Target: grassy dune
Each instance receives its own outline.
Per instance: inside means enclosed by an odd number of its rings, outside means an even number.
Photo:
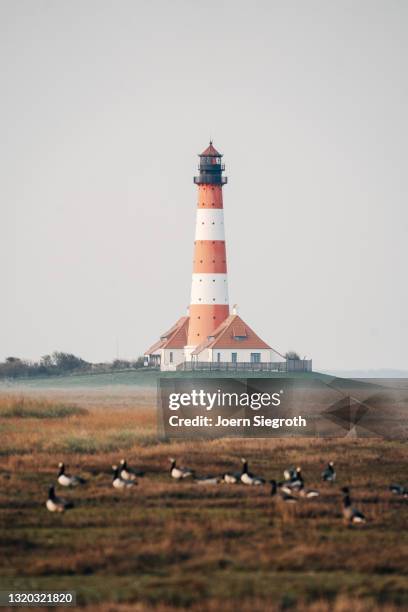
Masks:
[[[6,397],[0,400],[0,589],[76,589],[80,605],[93,610],[167,610],[180,609],[207,610],[302,610],[348,612],[408,609],[408,500],[393,497],[386,489],[391,480],[406,483],[407,449],[402,443],[374,440],[218,440],[211,442],[156,443],[155,410],[126,402],[109,410],[85,402],[70,414],[58,413],[58,402],[51,401],[55,414],[39,417],[41,398],[23,401],[24,414],[10,412],[10,406],[22,398]],[[308,485],[321,489],[321,498],[302,501],[291,507],[269,497],[269,487],[205,486],[170,480],[168,458],[172,455],[201,474],[237,470],[240,456],[247,455],[252,470],[269,478],[280,478],[284,467],[301,464]],[[44,506],[48,484],[55,481],[57,462],[66,461],[69,471],[82,474],[89,483],[72,491],[57,487],[57,493],[73,499],[77,507],[61,516],[48,513]],[[126,455],[129,463],[148,472],[134,489],[121,493],[111,487],[110,465]],[[369,518],[366,526],[359,529],[344,527],[341,519],[339,486],[350,484],[356,504]],[[320,471],[329,458],[335,460],[339,478],[335,486],[320,484]],[[44,415],[50,410],[49,400],[44,403]]]

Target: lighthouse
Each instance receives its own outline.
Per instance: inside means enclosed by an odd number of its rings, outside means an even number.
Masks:
[[[209,145],[199,156],[199,175],[194,177],[194,182],[197,186],[197,203],[191,295],[189,314],[189,326],[186,356],[209,336],[229,315],[229,308],[226,247],[225,241],[223,199],[222,186],[227,183],[227,178],[222,174],[225,168],[222,162],[222,156],[214,147],[211,141]]]
[[[193,178],[197,188],[196,219],[189,314],[182,317],[145,352],[145,365],[156,366],[163,370],[253,369],[283,371],[285,364],[285,357],[259,337],[247,323],[238,315],[236,306],[230,314],[228,287],[223,198],[223,187],[227,182],[227,178],[224,174],[223,154],[219,153],[210,140],[209,146],[199,155],[198,175]]]

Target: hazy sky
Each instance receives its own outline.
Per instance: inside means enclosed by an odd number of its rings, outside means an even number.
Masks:
[[[33,359],[57,349],[74,353],[93,361],[137,357],[186,311],[190,295],[196,199],[196,155],[205,148],[211,136],[224,157],[229,182],[224,191],[230,298],[246,321],[279,352],[294,349],[314,359],[315,368],[408,368],[407,208],[408,2],[392,0],[343,1],[139,0],[0,0],[0,166],[1,245],[0,358],[12,355]]]

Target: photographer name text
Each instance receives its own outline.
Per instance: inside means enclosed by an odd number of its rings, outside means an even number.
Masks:
[[[270,418],[260,415],[255,415],[250,418],[246,417],[233,418],[231,417],[223,417],[219,415],[216,419],[208,416],[200,415],[191,418],[181,417],[177,415],[171,415],[168,420],[170,426],[175,427],[225,427],[229,428],[234,427],[238,428],[247,427],[270,427],[276,429],[283,427],[307,427],[307,421],[303,416],[298,416],[291,418]]]

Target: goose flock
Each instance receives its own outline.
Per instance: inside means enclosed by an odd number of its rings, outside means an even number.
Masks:
[[[282,481],[267,480],[250,472],[247,458],[242,457],[241,462],[241,470],[236,472],[226,472],[220,475],[211,475],[197,476],[195,470],[177,465],[176,459],[170,457],[170,477],[177,481],[189,480],[199,485],[216,485],[220,483],[231,485],[262,486],[269,483],[271,487],[270,496],[287,504],[296,504],[302,499],[318,498],[320,494],[318,490],[305,488],[305,481],[301,467],[284,469]],[[138,485],[138,479],[144,476],[144,472],[140,470],[135,470],[129,467],[126,459],[122,459],[118,465],[112,465],[112,487],[118,490],[128,489]],[[342,498],[342,512],[345,523],[349,525],[365,524],[366,520],[364,514],[353,506],[350,494],[350,487],[345,486],[341,488]],[[55,485],[51,484],[48,491],[48,497],[45,504],[48,511],[61,513],[74,507],[73,502],[57,496],[55,492]],[[64,463],[59,462],[56,483],[61,486],[72,488],[86,484],[86,480],[79,475],[73,475],[66,473]],[[321,476],[322,482],[333,484],[336,480],[336,473],[333,461],[329,461]],[[389,490],[395,495],[408,498],[408,488],[395,483],[389,486]]]

